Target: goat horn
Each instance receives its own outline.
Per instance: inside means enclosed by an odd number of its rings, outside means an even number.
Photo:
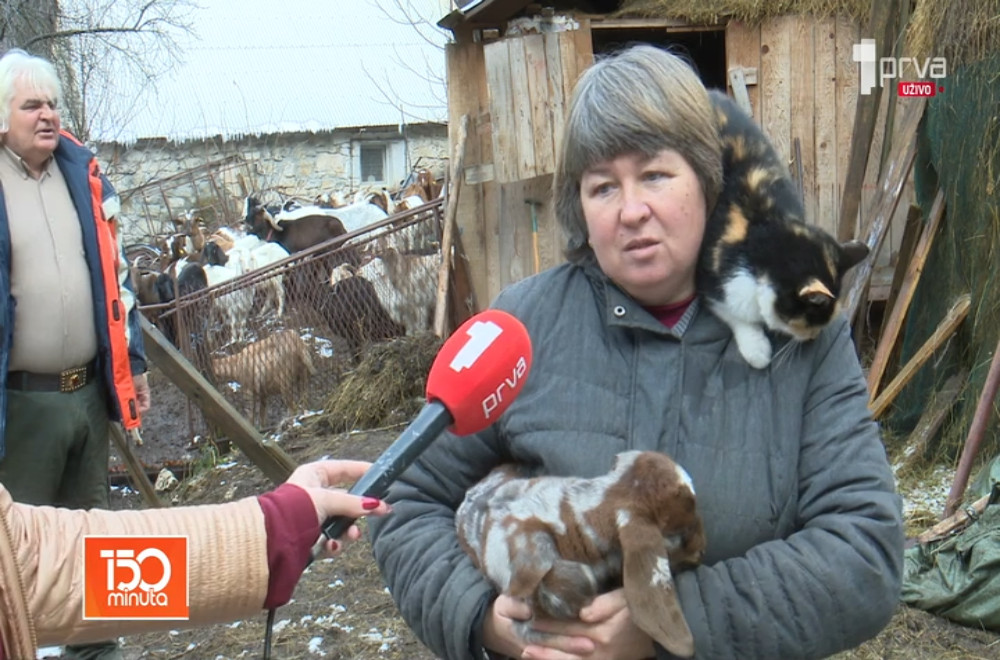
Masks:
[[[269,211],[265,208],[263,212],[268,222],[274,230],[279,232],[283,231],[283,227],[280,226],[279,223]]]

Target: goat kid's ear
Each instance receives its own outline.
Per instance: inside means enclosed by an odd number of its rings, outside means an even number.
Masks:
[[[631,616],[636,625],[670,653],[682,657],[692,657],[694,653],[694,640],[679,603],[665,543],[658,528],[650,524],[633,521],[621,528],[620,536],[623,553],[623,585]]]

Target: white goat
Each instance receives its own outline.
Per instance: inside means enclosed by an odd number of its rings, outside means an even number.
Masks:
[[[403,254],[393,248],[389,248],[359,268],[356,273],[373,283],[382,305],[393,320],[406,328],[407,334],[415,334],[429,330],[436,298],[438,271],[440,263],[440,254],[427,255]]]

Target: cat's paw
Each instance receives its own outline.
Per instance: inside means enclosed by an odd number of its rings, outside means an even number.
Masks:
[[[769,340],[766,335],[761,329],[754,327],[737,329],[734,334],[738,350],[745,360],[753,367],[757,369],[765,369],[769,364],[772,357],[772,348]]]

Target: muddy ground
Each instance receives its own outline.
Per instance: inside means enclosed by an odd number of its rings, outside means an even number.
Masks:
[[[304,658],[406,660],[433,660],[434,656],[417,641],[399,616],[373,562],[369,544],[363,539],[337,558],[318,562],[304,574],[291,602],[277,611],[272,658]],[[260,493],[272,485],[238,451],[218,456],[212,451],[192,446],[186,403],[178,392],[171,392],[161,381],[154,380],[155,409],[147,420],[146,444],[136,450],[143,460],[153,465],[165,461],[187,461],[195,466],[193,473],[164,495],[175,504],[220,502]],[[889,627],[878,637],[859,648],[837,656],[838,660],[867,660],[881,658],[920,660],[1000,658],[1000,634],[955,625],[919,610],[902,607]],[[265,614],[251,619],[197,630],[135,636],[122,640],[126,660],[147,660],[260,658],[263,649]],[[299,463],[326,456],[373,460],[396,438],[404,424],[368,431],[334,434],[324,430],[315,416],[285,421],[278,443]],[[145,506],[135,491],[115,489],[112,505],[117,508],[136,508]],[[51,650],[45,657],[60,657]],[[219,549],[222,553],[239,549]]]

